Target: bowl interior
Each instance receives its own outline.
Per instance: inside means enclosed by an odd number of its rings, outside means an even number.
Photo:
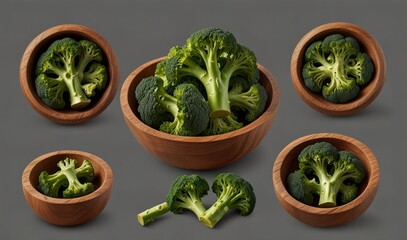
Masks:
[[[128,88],[127,94],[127,98],[128,104],[133,114],[141,121],[138,111],[138,103],[135,97],[135,91],[137,86],[144,77],[154,76],[157,63],[166,58],[164,57],[154,60],[148,63],[146,67],[142,68],[138,73],[134,75],[132,80]],[[271,106],[271,102],[273,98],[273,89],[271,84],[266,75],[263,67],[258,64],[260,75],[259,83],[264,87],[268,95],[267,102],[266,101],[265,112]]]
[[[372,174],[372,167],[370,163],[370,158],[368,154],[358,146],[343,139],[339,139],[330,137],[322,137],[318,138],[310,139],[299,143],[289,150],[287,154],[281,164],[280,173],[280,178],[286,190],[287,188],[286,182],[288,175],[298,169],[298,162],[297,158],[301,151],[307,146],[313,144],[317,142],[328,142],[335,146],[339,150],[345,150],[354,153],[362,162],[366,172],[366,176],[362,183],[359,185],[358,192],[358,198],[365,191]]]
[[[78,153],[60,153],[62,154],[52,155],[48,156],[35,164],[29,174],[29,181],[33,188],[37,190],[40,193],[38,189],[38,177],[42,171],[47,171],[49,175],[58,171],[57,163],[62,160],[66,158],[72,158],[77,160],[77,167],[81,165],[84,160],[90,161],[94,169],[95,174],[95,178],[93,182],[96,192],[104,182],[106,178],[107,174],[99,162],[92,159],[87,156],[82,155]]]

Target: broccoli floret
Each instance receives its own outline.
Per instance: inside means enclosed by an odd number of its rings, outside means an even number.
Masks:
[[[79,197],[90,193],[94,191],[94,186],[91,182],[94,178],[94,170],[90,162],[85,159],[80,167],[76,168],[77,161],[74,159],[67,158],[56,163],[60,170],[54,174],[50,175],[45,171],[41,172],[39,176],[39,189],[43,194],[54,198],[59,197],[61,190],[63,190],[62,193],[63,198],[70,198]],[[83,179],[87,181],[85,183],[81,183],[78,179]]]
[[[236,209],[240,215],[245,216],[251,214],[254,209],[256,202],[256,200],[252,185],[244,179],[238,175],[233,173],[220,173],[216,178],[213,183],[212,187],[212,191],[217,195],[217,200],[211,207],[206,210],[204,214],[199,217],[200,221],[204,223],[207,227],[213,228],[226,213],[231,209]]]
[[[165,92],[162,79],[158,77],[147,77],[141,81],[136,90],[136,97],[139,102],[139,106],[138,110],[142,121],[149,125],[160,129],[161,131],[177,135],[188,136],[194,136],[198,135],[204,131],[208,124],[209,118],[209,108],[205,100],[198,90],[191,84],[182,84],[177,86],[174,91],[174,97]],[[167,112],[171,113],[172,117],[172,120],[166,120],[166,115],[163,114]]]
[[[108,75],[107,74],[107,70],[105,66],[99,63],[93,63],[86,72],[83,73],[83,78],[82,83],[83,83],[82,87],[85,93],[88,97],[92,97],[96,95],[97,92],[100,92],[106,88]]]
[[[206,180],[196,174],[191,175],[184,175],[177,178],[172,184],[166,198],[166,202],[160,204],[143,212],[138,214],[137,218],[140,224],[144,226],[146,224],[153,221],[160,216],[170,211],[176,214],[183,214],[185,210],[189,210],[195,213],[198,218],[203,215],[206,210],[201,200],[201,198],[207,194],[209,190],[209,186]]]
[[[230,105],[232,108],[234,107],[245,112],[245,117],[246,121],[251,122],[255,120],[263,113],[266,103],[267,98],[267,94],[263,86],[257,83],[255,83],[250,87],[248,91],[244,92],[242,91],[242,87],[240,87],[240,84],[235,84],[229,92],[229,97]]]
[[[94,90],[101,91],[106,87],[107,75],[105,67],[101,65],[95,65],[95,62],[103,62],[103,54],[101,49],[93,42],[85,40],[77,41],[71,38],[63,38],[53,42],[44,53],[42,53],[37,63],[35,73],[36,77],[36,89],[39,96],[45,104],[54,109],[63,109],[66,105],[64,95],[66,91],[68,94],[71,108],[78,109],[82,109],[89,105],[91,101],[89,98],[95,95]],[[51,90],[47,87],[58,88],[59,91]],[[91,86],[91,84],[96,84],[96,86]]]
[[[204,130],[202,134],[205,135],[216,135],[225,133],[233,131],[239,129],[243,127],[243,123],[237,121],[237,117],[232,113],[232,114],[226,117],[220,118],[210,118],[209,120],[208,127]]]
[[[258,75],[255,54],[247,48],[237,43],[235,37],[229,32],[216,28],[207,28],[194,33],[186,40],[186,45],[177,51],[176,54],[168,59],[166,65],[165,74],[169,82],[174,85],[178,85],[182,78],[186,76],[191,76],[200,80],[205,88],[207,96],[208,104],[211,110],[210,117],[215,118],[227,117],[231,113],[228,96],[229,82],[233,76],[241,76],[247,79],[247,81],[254,81]]]
[[[314,203],[314,194],[317,194],[319,191],[319,186],[316,182],[315,179],[309,180],[302,171],[296,171],[294,172],[289,174],[288,178],[287,179],[287,188],[292,196],[298,200],[306,204],[311,205]]]
[[[360,47],[357,41],[351,37],[345,37],[339,34],[332,34],[319,41],[312,43],[307,49],[305,53],[304,62],[302,73],[305,85],[312,91],[317,93],[322,92],[323,97],[330,102],[339,103],[349,102],[357,96],[360,90],[360,87],[366,85],[371,79],[374,70],[374,66],[369,56],[365,53],[361,53]]]
[[[290,174],[287,180],[287,184],[288,190],[293,197],[306,204],[314,202],[313,195],[319,195],[318,207],[334,207],[340,204],[346,203],[354,199],[357,193],[356,185],[361,183],[365,176],[365,171],[363,165],[355,154],[345,151],[338,151],[332,144],[325,142],[318,142],[303,149],[298,157],[299,165],[299,169],[295,174]],[[337,195],[340,195],[340,201],[337,201]]]

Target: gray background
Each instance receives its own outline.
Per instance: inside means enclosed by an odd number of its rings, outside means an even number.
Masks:
[[[405,90],[406,66],[406,5],[403,0],[375,1],[371,0],[355,1],[301,1],[273,0],[263,1],[159,1],[155,0],[123,1],[76,1],[19,1],[3,0],[0,4],[0,67],[1,71],[0,120],[1,161],[0,234],[1,239],[230,239],[244,239],[250,237],[257,239],[346,239],[401,239],[402,227],[406,227],[406,187],[406,128],[405,124],[406,110]],[[136,214],[144,209],[162,201],[170,184],[177,176],[194,172],[171,167],[154,158],[141,147],[132,135],[123,119],[119,101],[119,91],[110,106],[99,116],[86,124],[75,126],[58,125],[42,117],[30,108],[22,94],[19,85],[19,62],[26,47],[32,39],[47,28],[64,23],[76,23],[91,27],[105,37],[115,50],[120,64],[120,87],[124,80],[136,67],[149,60],[166,54],[171,46],[182,44],[191,33],[201,28],[212,26],[221,27],[234,33],[239,42],[249,46],[257,55],[258,61],[272,72],[279,84],[281,92],[281,100],[277,116],[267,136],[255,150],[235,164],[218,170],[199,172],[211,182],[218,173],[228,171],[239,173],[253,184],[258,200],[254,213],[245,218],[232,213],[213,230],[204,227],[190,213],[183,216],[169,215],[147,227],[142,227],[137,223]],[[271,178],[271,171],[276,155],[291,141],[304,135],[317,132],[338,132],[361,140],[371,149],[379,160],[381,175],[379,190],[375,200],[367,212],[354,222],[337,228],[321,229],[308,226],[299,222],[286,213],[279,204],[274,194]],[[380,95],[366,110],[354,116],[340,118],[328,117],[313,110],[300,99],[292,86],[289,73],[289,63],[293,49],[303,35],[316,26],[333,21],[346,21],[360,25],[372,34],[382,46],[386,57],[388,70],[386,83]],[[85,225],[67,228],[50,225],[36,217],[27,205],[21,190],[21,174],[28,163],[40,154],[61,149],[74,149],[88,151],[105,159],[113,169],[115,178],[111,199],[104,211],[93,221]],[[215,199],[212,194],[203,201],[208,204]]]

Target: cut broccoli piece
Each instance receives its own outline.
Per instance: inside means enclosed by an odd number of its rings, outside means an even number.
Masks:
[[[174,97],[165,92],[162,79],[158,77],[147,77],[141,81],[136,90],[136,97],[139,102],[139,108],[138,108],[142,121],[149,125],[160,129],[161,131],[177,135],[188,136],[196,136],[203,132],[207,126],[209,119],[209,108],[205,100],[198,90],[192,84],[184,84],[178,85],[174,91]],[[163,113],[167,112],[171,113],[173,120],[169,121],[165,119],[166,117]]]
[[[107,77],[106,68],[99,63],[96,66],[95,63],[103,61],[103,53],[99,46],[91,41],[85,40],[77,41],[71,38],[63,38],[53,42],[44,53],[42,53],[37,63],[35,72],[36,78],[36,88],[38,95],[45,104],[54,109],[63,109],[66,105],[64,95],[66,91],[68,94],[71,108],[78,109],[82,109],[88,106],[91,101],[89,98],[95,95],[94,90],[102,91],[106,85]],[[53,90],[57,87],[58,91]],[[91,84],[96,84],[96,86],[92,86]],[[95,81],[98,81],[97,85]],[[48,89],[49,87],[54,89]]]
[[[172,184],[166,198],[166,202],[153,207],[137,215],[137,218],[140,224],[144,226],[146,224],[153,221],[160,216],[170,211],[176,214],[183,214],[185,210],[189,210],[195,213],[198,218],[203,215],[206,210],[201,200],[201,198],[207,194],[209,190],[209,186],[206,180],[196,174],[190,175],[184,175],[177,178]]]
[[[343,204],[353,200],[357,194],[357,189],[356,185],[361,183],[365,176],[365,171],[363,165],[355,154],[345,151],[338,151],[332,144],[325,142],[318,142],[303,149],[298,157],[299,165],[299,170],[289,175],[287,179],[287,187],[290,194],[298,200],[306,204],[311,204],[314,200],[313,196],[319,196],[318,207],[336,207],[338,203]],[[341,196],[339,201],[336,200],[338,195]]]
[[[210,117],[215,118],[227,117],[231,113],[228,96],[229,82],[233,76],[240,76],[244,77],[249,81],[254,81],[258,74],[255,54],[247,48],[237,43],[235,37],[229,32],[216,28],[207,28],[193,33],[187,40],[185,46],[178,50],[176,54],[167,60],[166,69],[165,73],[169,82],[174,85],[178,85],[182,78],[186,76],[191,76],[200,80],[205,88],[209,106],[211,110]]]
[[[252,122],[258,118],[263,112],[266,104],[267,98],[267,94],[263,86],[257,83],[256,83],[251,86],[249,90],[245,92],[242,92],[242,87],[238,86],[234,86],[229,92],[229,96],[230,106],[236,108],[245,112],[245,118],[247,122]]]
[[[74,159],[67,158],[56,163],[60,170],[55,173],[50,175],[45,171],[41,172],[39,176],[39,190],[45,195],[56,198],[59,197],[61,190],[63,190],[62,193],[63,198],[71,198],[83,196],[88,194],[94,191],[94,186],[91,181],[93,181],[94,177],[94,170],[90,162],[85,159],[80,167],[76,168],[77,161]],[[84,179],[88,182],[82,183],[78,179]]]
[[[361,53],[358,42],[353,37],[345,37],[339,34],[332,34],[319,41],[314,42],[306,49],[302,74],[304,82],[308,89],[317,93],[322,92],[323,97],[330,102],[339,103],[349,102],[357,96],[360,90],[360,87],[366,85],[371,79],[374,70],[374,66],[369,56],[365,53]]]

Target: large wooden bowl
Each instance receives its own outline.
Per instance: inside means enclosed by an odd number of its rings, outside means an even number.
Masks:
[[[95,218],[105,207],[109,199],[112,187],[113,177],[112,171],[108,164],[100,158],[92,154],[80,151],[65,150],[48,153],[38,157],[29,164],[25,169],[22,176],[22,186],[24,195],[29,205],[35,214],[47,222],[56,225],[67,226],[83,224]],[[81,197],[68,199],[47,197],[38,191],[38,177],[42,171],[46,171],[51,174],[58,171],[57,162],[68,157],[77,160],[79,165],[85,160],[89,160],[94,169],[96,177],[94,181],[95,191],[87,195]]]
[[[335,22],[322,25],[315,28],[308,32],[299,42],[295,48],[291,60],[291,76],[292,82],[297,92],[304,102],[316,110],[324,114],[334,116],[344,116],[354,114],[366,108],[379,94],[384,84],[386,73],[386,61],[382,50],[379,44],[367,31],[356,25],[350,23],[340,22]],[[370,82],[367,86],[362,87],[358,96],[350,102],[339,104],[330,102],[324,99],[322,95],[311,91],[305,86],[302,75],[303,62],[305,52],[309,45],[314,42],[322,39],[327,36],[336,33],[355,38],[359,43],[363,52],[366,52],[371,58],[375,67],[375,71]]]
[[[20,86],[25,97],[29,103],[38,113],[47,118],[58,123],[65,124],[79,124],[94,118],[107,108],[113,99],[117,91],[119,82],[119,77],[118,62],[115,53],[107,41],[97,32],[87,27],[73,24],[64,24],[47,29],[32,40],[26,49],[22,57],[20,65]],[[43,103],[36,93],[34,71],[39,57],[49,46],[54,41],[65,37],[70,37],[79,40],[86,39],[94,42],[100,46],[104,53],[105,57],[105,63],[108,70],[108,84],[102,95],[96,101],[92,100],[91,104],[82,110],[76,110],[72,109],[66,110],[54,110]]]
[[[314,134],[302,137],[288,144],[280,153],[275,161],[272,174],[274,189],[276,195],[283,208],[291,215],[298,220],[307,224],[318,227],[332,227],[348,223],[354,220],[366,211],[372,202],[377,192],[379,181],[379,168],[377,160],[371,150],[361,142],[350,137],[339,134],[331,133],[322,133],[318,134]],[[329,142],[339,150],[347,150],[357,155],[364,165],[366,172],[366,177],[359,188],[358,197],[352,201],[344,205],[330,208],[321,208],[303,204],[291,196],[286,189],[286,182],[287,176],[298,168],[298,162],[297,158],[300,152],[307,146],[322,141]]]
[[[156,64],[164,58],[158,58],[144,64],[133,71],[126,79],[122,87],[120,99],[124,118],[131,131],[140,144],[149,152],[159,159],[167,163],[180,168],[200,170],[218,168],[236,161],[254,149],[267,133],[272,123],[276,113],[279,102],[279,89],[275,80],[269,71],[259,64],[258,66],[261,75],[260,82],[265,88],[268,95],[268,99],[264,113],[256,120],[248,125],[238,130],[223,134],[211,136],[186,137],[173,135],[158,131],[148,126],[141,121],[137,110],[138,104],[135,98],[135,90],[140,81],[145,77],[154,75]]]

